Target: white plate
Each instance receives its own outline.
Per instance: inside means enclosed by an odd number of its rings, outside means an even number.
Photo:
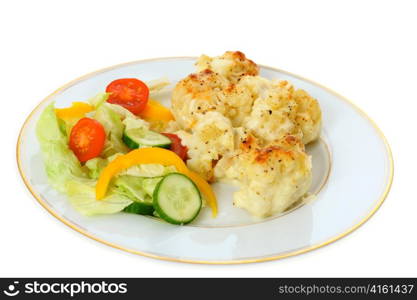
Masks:
[[[65,197],[54,190],[48,185],[35,132],[35,125],[42,110],[54,100],[57,106],[68,106],[71,102],[84,100],[103,90],[108,83],[115,79],[125,77],[137,77],[146,81],[166,76],[174,83],[194,71],[194,58],[182,58],[164,58],[133,62],[107,68],[82,77],[63,86],[40,103],[29,116],[24,124],[18,140],[17,154],[18,166],[24,182],[39,203],[58,219],[77,231],[104,244],[130,252],[155,258],[177,261],[201,263],[242,263],[272,260],[302,253],[324,246],[352,232],[373,215],[388,194],[393,176],[393,163],[389,146],[379,129],[364,113],[343,97],[320,85],[290,73],[265,66],[261,66],[261,75],[268,78],[288,79],[298,88],[304,89],[319,101],[323,112],[323,127],[321,140],[308,147],[308,152],[312,155],[314,180],[311,192],[317,196],[307,203],[296,207],[284,214],[263,220],[254,219],[243,210],[231,206],[233,187],[216,183],[215,188],[219,204],[219,217],[212,219],[208,208],[204,209],[195,222],[187,226],[174,226],[152,218],[122,213],[95,217],[84,217],[72,209]],[[169,105],[169,91],[157,99]]]

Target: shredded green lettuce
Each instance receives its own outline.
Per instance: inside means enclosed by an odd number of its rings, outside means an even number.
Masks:
[[[121,153],[117,153],[113,155],[108,157],[107,159],[109,163],[118,157],[123,156],[123,154]]]
[[[143,188],[143,184],[144,178],[133,176],[126,175],[117,177],[113,184],[118,191],[118,193],[123,194],[131,200],[138,202],[152,202],[152,198],[145,192]]]
[[[68,195],[70,201],[76,210],[85,215],[107,214],[119,212],[132,203],[130,199],[123,195],[118,193],[112,188],[105,199],[97,201],[95,197],[95,190],[96,180],[88,179],[88,175],[92,175],[93,178],[99,174],[103,161],[99,159],[89,162],[89,167],[85,168],[90,172],[86,172],[74,154],[68,147],[67,137],[60,124],[55,112],[53,104],[50,104],[42,113],[36,126],[36,134],[39,141],[48,180],[52,186],[57,190]]]
[[[133,117],[128,117],[123,120],[123,124],[125,125],[125,131],[131,130],[132,129],[136,129],[149,130],[149,124],[145,121],[141,119]]]
[[[127,146],[123,143],[122,138],[124,126],[121,120],[120,116],[107,106],[105,105],[100,105],[97,109],[93,118],[102,124],[105,130],[107,138],[104,147],[102,154],[103,157],[108,157],[117,153],[127,153],[129,150]]]
[[[135,165],[131,167],[120,172],[119,175],[128,175],[140,177],[157,177],[164,176],[170,173],[176,172],[177,171],[175,167],[176,166],[164,166],[160,164],[142,164],[138,165]]]
[[[88,170],[88,172],[89,178],[96,179],[100,176],[101,171],[106,167],[109,161],[107,160],[109,159],[104,159],[100,157],[96,157],[96,158],[91,159],[86,162],[85,165]]]
[[[116,113],[123,119],[128,118],[137,118],[135,115],[121,105],[109,103],[107,102],[105,105],[111,109]]]
[[[109,190],[107,195],[104,199],[96,200],[95,193],[96,180],[69,180],[66,185],[69,201],[76,210],[84,215],[89,216],[104,214],[111,214],[119,212],[132,203],[132,200],[127,197],[113,188]]]
[[[157,185],[163,178],[164,177],[154,177],[152,178],[144,178],[144,179],[142,183],[143,190],[151,197],[153,197],[153,193]]]
[[[125,119],[126,117],[130,117],[135,118],[135,115],[125,108],[123,106],[106,102],[108,100],[110,93],[100,93],[95,96],[89,99],[88,100],[89,103],[97,109],[101,106],[103,105],[112,110],[116,113],[122,118],[120,119]]]
[[[63,135],[68,139],[68,137],[70,134],[70,132],[66,122],[63,120],[57,117],[57,121],[60,129]]]
[[[38,140],[39,141],[47,176],[50,183],[55,189],[61,192],[65,192],[66,190],[65,185],[67,181],[78,177],[83,178],[87,177],[80,163],[72,151],[69,149],[66,136],[62,130],[59,123],[54,110],[54,104],[50,104],[42,113],[36,126],[36,132]]]
[[[130,151],[121,140],[125,126],[129,128],[148,128],[148,123],[135,117],[127,116],[123,122],[118,114],[103,102],[107,99],[107,94],[95,96],[95,100],[90,99],[90,103],[97,103],[97,108],[93,117],[102,124],[105,129],[107,137],[102,157],[90,159],[83,167],[68,146],[69,125],[57,118],[54,108],[54,104],[49,105],[42,113],[36,127],[36,132],[42,153],[46,172],[50,183],[55,189],[68,195],[69,200],[73,207],[82,214],[89,216],[101,214],[110,214],[120,212],[135,201],[145,201],[151,202],[154,189],[163,176],[176,171],[174,166],[167,167],[157,164],[145,164],[133,166],[119,173],[110,187],[106,197],[102,200],[96,200],[95,193],[95,187],[101,172],[112,160]]]
[[[108,99],[110,94],[108,93],[100,93],[95,96],[88,99],[88,102],[97,109],[100,106]]]

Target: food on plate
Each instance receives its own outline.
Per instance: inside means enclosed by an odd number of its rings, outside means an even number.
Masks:
[[[138,114],[144,110],[147,104],[148,100],[149,93],[149,89],[146,84],[138,79],[134,78],[125,78],[112,81],[106,88],[106,92],[109,93],[109,98],[106,100],[110,103],[120,105],[128,110],[134,114]]]
[[[187,146],[188,150],[188,157],[187,164],[191,169],[196,171],[205,179],[211,182],[214,182],[214,164],[225,154],[234,151],[235,144],[233,128],[230,120],[218,112],[210,111],[205,114],[204,118],[197,122],[192,131],[182,130],[174,131],[180,137],[183,144]]]
[[[136,165],[147,164],[157,164],[165,166],[173,166],[179,172],[185,175],[191,179],[206,197],[206,201],[211,208],[214,215],[217,213],[217,205],[215,196],[209,184],[196,173],[188,169],[186,165],[181,158],[172,151],[166,149],[160,148],[144,147],[146,148],[137,149],[132,151],[127,154],[119,156],[110,162],[102,171],[96,185],[96,198],[99,200],[105,197],[110,184],[113,177],[129,167],[135,167]]]
[[[198,72],[189,75],[177,84],[172,94],[172,110],[176,120],[182,129],[191,131],[198,121],[202,119],[207,112],[212,111],[218,112],[230,120],[234,127],[244,127],[254,131],[260,138],[270,141],[278,139],[288,133],[299,136],[305,145],[314,140],[320,135],[321,121],[321,112],[318,102],[304,91],[295,89],[287,80],[269,80],[260,76],[258,68],[240,52],[226,52],[223,56],[212,58],[203,55],[197,62]]]
[[[84,215],[110,214],[123,211],[129,213],[155,216],[174,224],[187,224],[197,216],[204,200],[215,216],[217,212],[216,198],[209,184],[197,174],[189,169],[184,162],[187,156],[187,148],[182,146],[180,138],[174,134],[154,131],[152,121],[160,121],[165,124],[173,119],[169,109],[149,98],[146,90],[156,91],[164,86],[163,82],[157,82],[154,87],[148,87],[141,81],[129,78],[116,80],[109,84],[105,93],[101,93],[84,102],[74,102],[69,108],[55,108],[53,103],[44,109],[38,121],[36,131],[43,155],[46,172],[50,183],[57,190],[66,194],[73,207]]]
[[[170,133],[160,133],[162,134],[169,138],[171,140],[171,144],[169,145],[169,149],[178,155],[182,160],[186,161],[188,157],[188,148],[185,146],[183,146],[181,140],[178,136],[178,135]]]
[[[188,149],[187,165],[209,182],[222,181],[232,182],[241,188],[234,195],[234,205],[245,209],[253,215],[264,217],[284,211],[306,194],[311,184],[312,173],[311,158],[306,154],[304,145],[317,139],[320,135],[321,123],[321,112],[319,103],[304,90],[297,89],[286,80],[271,80],[261,77],[257,65],[240,52],[226,52],[223,56],[215,57],[201,56],[196,63],[197,71],[180,80],[174,89],[172,97],[172,110],[176,121],[169,125],[170,130],[181,138],[182,142]]]
[[[157,147],[169,148],[172,144],[171,139],[159,133],[149,130],[145,130],[142,128],[133,128],[131,129],[125,130],[123,136],[123,140],[128,147],[132,149],[136,149],[140,147],[146,146]]]
[[[305,151],[305,145],[319,138],[321,126],[321,110],[318,102],[305,91],[297,89],[286,80],[270,80],[259,76],[259,67],[242,53],[229,51],[218,57],[201,56],[196,63],[196,71],[178,82],[172,92],[171,108],[166,107],[156,100],[150,99],[170,83],[165,79],[155,80],[147,83],[136,78],[118,78],[109,83],[103,92],[83,102],[74,102],[67,108],[56,108],[53,103],[46,107],[38,120],[36,131],[49,181],[56,190],[67,195],[70,202],[75,209],[84,215],[111,214],[121,212],[154,216],[173,224],[187,224],[193,221],[204,206],[210,207],[213,216],[217,216],[217,200],[211,184],[220,180],[240,187],[233,197],[234,206],[247,210],[253,216],[264,217],[283,212],[307,194],[312,180],[311,158]]]
[[[170,110],[155,100],[149,99],[148,102],[147,106],[139,113],[140,117],[147,121],[157,121],[168,122],[174,120],[174,118]]]
[[[242,135],[239,144],[239,149],[229,155],[224,156],[217,164],[214,172],[215,178],[223,179],[234,180],[241,189],[234,194],[234,204],[238,207],[244,208],[253,215],[263,217],[286,210],[290,205],[294,203],[306,194],[311,184],[312,178],[310,157],[305,152],[304,146],[300,139],[291,135],[287,135],[280,139],[271,143],[265,145],[251,134]]]
[[[200,193],[193,181],[183,174],[179,173],[171,173],[160,180],[153,193],[155,208],[159,216],[168,222],[174,224],[186,224],[192,222],[198,214],[201,208],[202,202]]]
[[[84,116],[85,114],[94,110],[93,106],[87,103],[83,102],[73,102],[71,106],[72,107],[67,108],[55,109],[56,114],[60,119],[65,120],[77,119]]]
[[[80,162],[85,162],[100,155],[103,149],[105,140],[105,131],[103,126],[97,121],[91,118],[83,117],[72,127],[71,132],[69,138],[69,147],[74,153]]]

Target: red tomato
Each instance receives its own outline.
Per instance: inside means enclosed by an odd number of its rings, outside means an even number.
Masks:
[[[79,120],[73,127],[70,134],[69,147],[74,153],[76,155],[80,162],[85,162],[100,155],[103,149],[105,141],[105,136],[106,136],[104,128],[101,123],[93,119],[85,117]]]
[[[186,160],[188,157],[188,149],[187,147],[182,145],[181,143],[181,139],[175,134],[169,133],[160,133],[166,136],[170,139],[172,143],[170,147],[170,150],[176,153],[182,160]]]
[[[143,111],[147,104],[149,95],[149,90],[145,83],[137,79],[133,78],[125,78],[123,79],[118,79],[111,82],[106,88],[106,92],[110,93],[109,97],[107,102],[120,105],[127,109],[131,112],[136,115]]]

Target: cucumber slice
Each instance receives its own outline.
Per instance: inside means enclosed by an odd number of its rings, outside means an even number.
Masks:
[[[153,196],[153,203],[155,210],[161,218],[170,223],[175,224],[185,224],[189,223],[195,219],[201,209],[202,203],[201,195],[197,187],[194,182],[184,175],[179,173],[172,173],[167,175],[159,182],[154,191]]]
[[[145,203],[137,202],[133,202],[133,203],[126,207],[123,211],[129,213],[145,215],[153,215],[154,210],[153,206]]]
[[[169,148],[171,144],[171,140],[167,137],[163,135],[153,131],[147,130],[140,128],[134,128],[125,131],[122,138],[124,142],[129,148],[134,149],[138,148],[142,146],[147,147],[158,147]]]

